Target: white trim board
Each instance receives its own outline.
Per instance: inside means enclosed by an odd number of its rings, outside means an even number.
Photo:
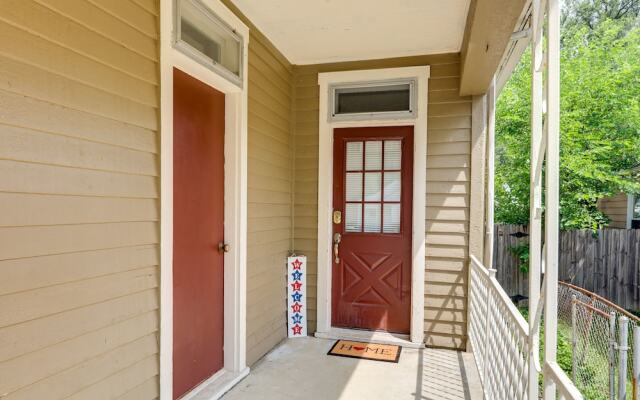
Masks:
[[[183,398],[208,400],[219,398],[234,384],[249,373],[246,364],[246,254],[247,220],[247,70],[249,29],[229,10],[218,0],[200,0],[234,29],[243,39],[243,87],[238,86],[172,47],[173,11],[173,0],[161,0],[160,12],[161,134],[161,209],[160,354],[160,400],[171,400],[173,396],[173,281],[172,270],[173,248],[173,68],[177,68],[225,94],[225,185],[224,237],[232,250],[224,255],[224,368],[188,393]]]
[[[331,273],[332,225],[331,220],[333,196],[332,188],[333,184],[333,132],[335,128],[351,127],[398,126],[414,126],[413,200],[412,215],[412,266],[410,343],[421,346],[424,341],[425,214],[426,198],[427,117],[429,66],[319,73],[318,80],[320,88],[319,109],[319,147],[318,212],[317,277],[317,337],[334,337],[336,332],[342,332],[331,327]],[[328,114],[330,86],[339,84],[389,80],[415,77],[417,81],[417,115],[412,118],[358,120],[354,121],[329,121]]]

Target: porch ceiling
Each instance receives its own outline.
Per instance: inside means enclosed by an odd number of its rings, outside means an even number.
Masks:
[[[456,52],[460,50],[465,28],[466,19],[470,0],[373,0],[231,0],[235,5],[256,25],[294,65],[373,59],[436,53]]]

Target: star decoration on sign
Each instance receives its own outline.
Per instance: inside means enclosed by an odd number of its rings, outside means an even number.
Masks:
[[[294,270],[300,270],[302,265],[302,263],[299,259],[295,259],[291,264],[292,265]]]
[[[292,316],[292,323],[294,324],[298,324],[302,322],[302,318],[304,317],[298,313],[296,313],[296,314]]]
[[[298,281],[295,282],[291,284],[293,292],[294,291],[300,291],[302,287],[302,283]]]
[[[300,302],[302,299],[302,294],[298,292],[292,294],[292,300],[295,302]]]
[[[293,312],[298,313],[302,310],[302,305],[296,302],[296,303],[291,306]]]
[[[302,333],[302,327],[299,325],[297,324],[292,327],[293,333],[295,335],[301,335]]]
[[[297,270],[292,273],[292,277],[294,281],[298,281],[300,280],[302,276],[302,272],[301,272],[298,270]]]

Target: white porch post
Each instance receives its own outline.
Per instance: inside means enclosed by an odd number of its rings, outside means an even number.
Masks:
[[[533,323],[536,314],[540,299],[541,245],[542,191],[542,166],[544,159],[544,152],[542,136],[543,121],[542,117],[543,53],[543,45],[542,34],[544,25],[541,0],[533,0],[532,7],[532,62],[531,66],[532,80],[532,108],[531,119],[530,190],[530,209],[529,238],[530,253],[529,268],[529,347],[530,351],[529,364],[528,399],[534,399],[538,398],[538,374],[534,360],[539,351],[539,330],[537,325]]]
[[[559,0],[548,0],[547,13],[547,47],[547,111],[546,115],[547,153],[545,177],[546,184],[545,197],[545,241],[546,245],[545,264],[545,312],[544,316],[545,332],[545,364],[556,363],[557,343],[557,302],[559,215],[559,152],[560,118],[560,11]],[[544,382],[544,400],[556,399],[556,390],[554,382],[545,373]]]
[[[495,158],[495,106],[496,102],[495,93],[495,87],[496,79],[494,77],[486,95],[487,103],[487,190],[486,213],[485,238],[484,253],[484,264],[489,270],[493,269],[494,225],[494,212]]]

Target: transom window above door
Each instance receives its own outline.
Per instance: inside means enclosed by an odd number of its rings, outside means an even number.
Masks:
[[[414,118],[416,114],[416,91],[417,83],[415,79],[396,80],[334,85],[330,87],[330,109],[329,120],[336,121],[382,119],[401,119]]]
[[[369,140],[367,141],[346,141],[345,158],[345,232],[384,233],[399,233],[401,229],[401,172],[402,140]]]
[[[237,85],[242,86],[243,68],[243,39],[239,34],[200,0],[174,0],[174,10],[175,16],[173,34],[173,43],[176,48],[189,57],[210,69],[218,73]]]

